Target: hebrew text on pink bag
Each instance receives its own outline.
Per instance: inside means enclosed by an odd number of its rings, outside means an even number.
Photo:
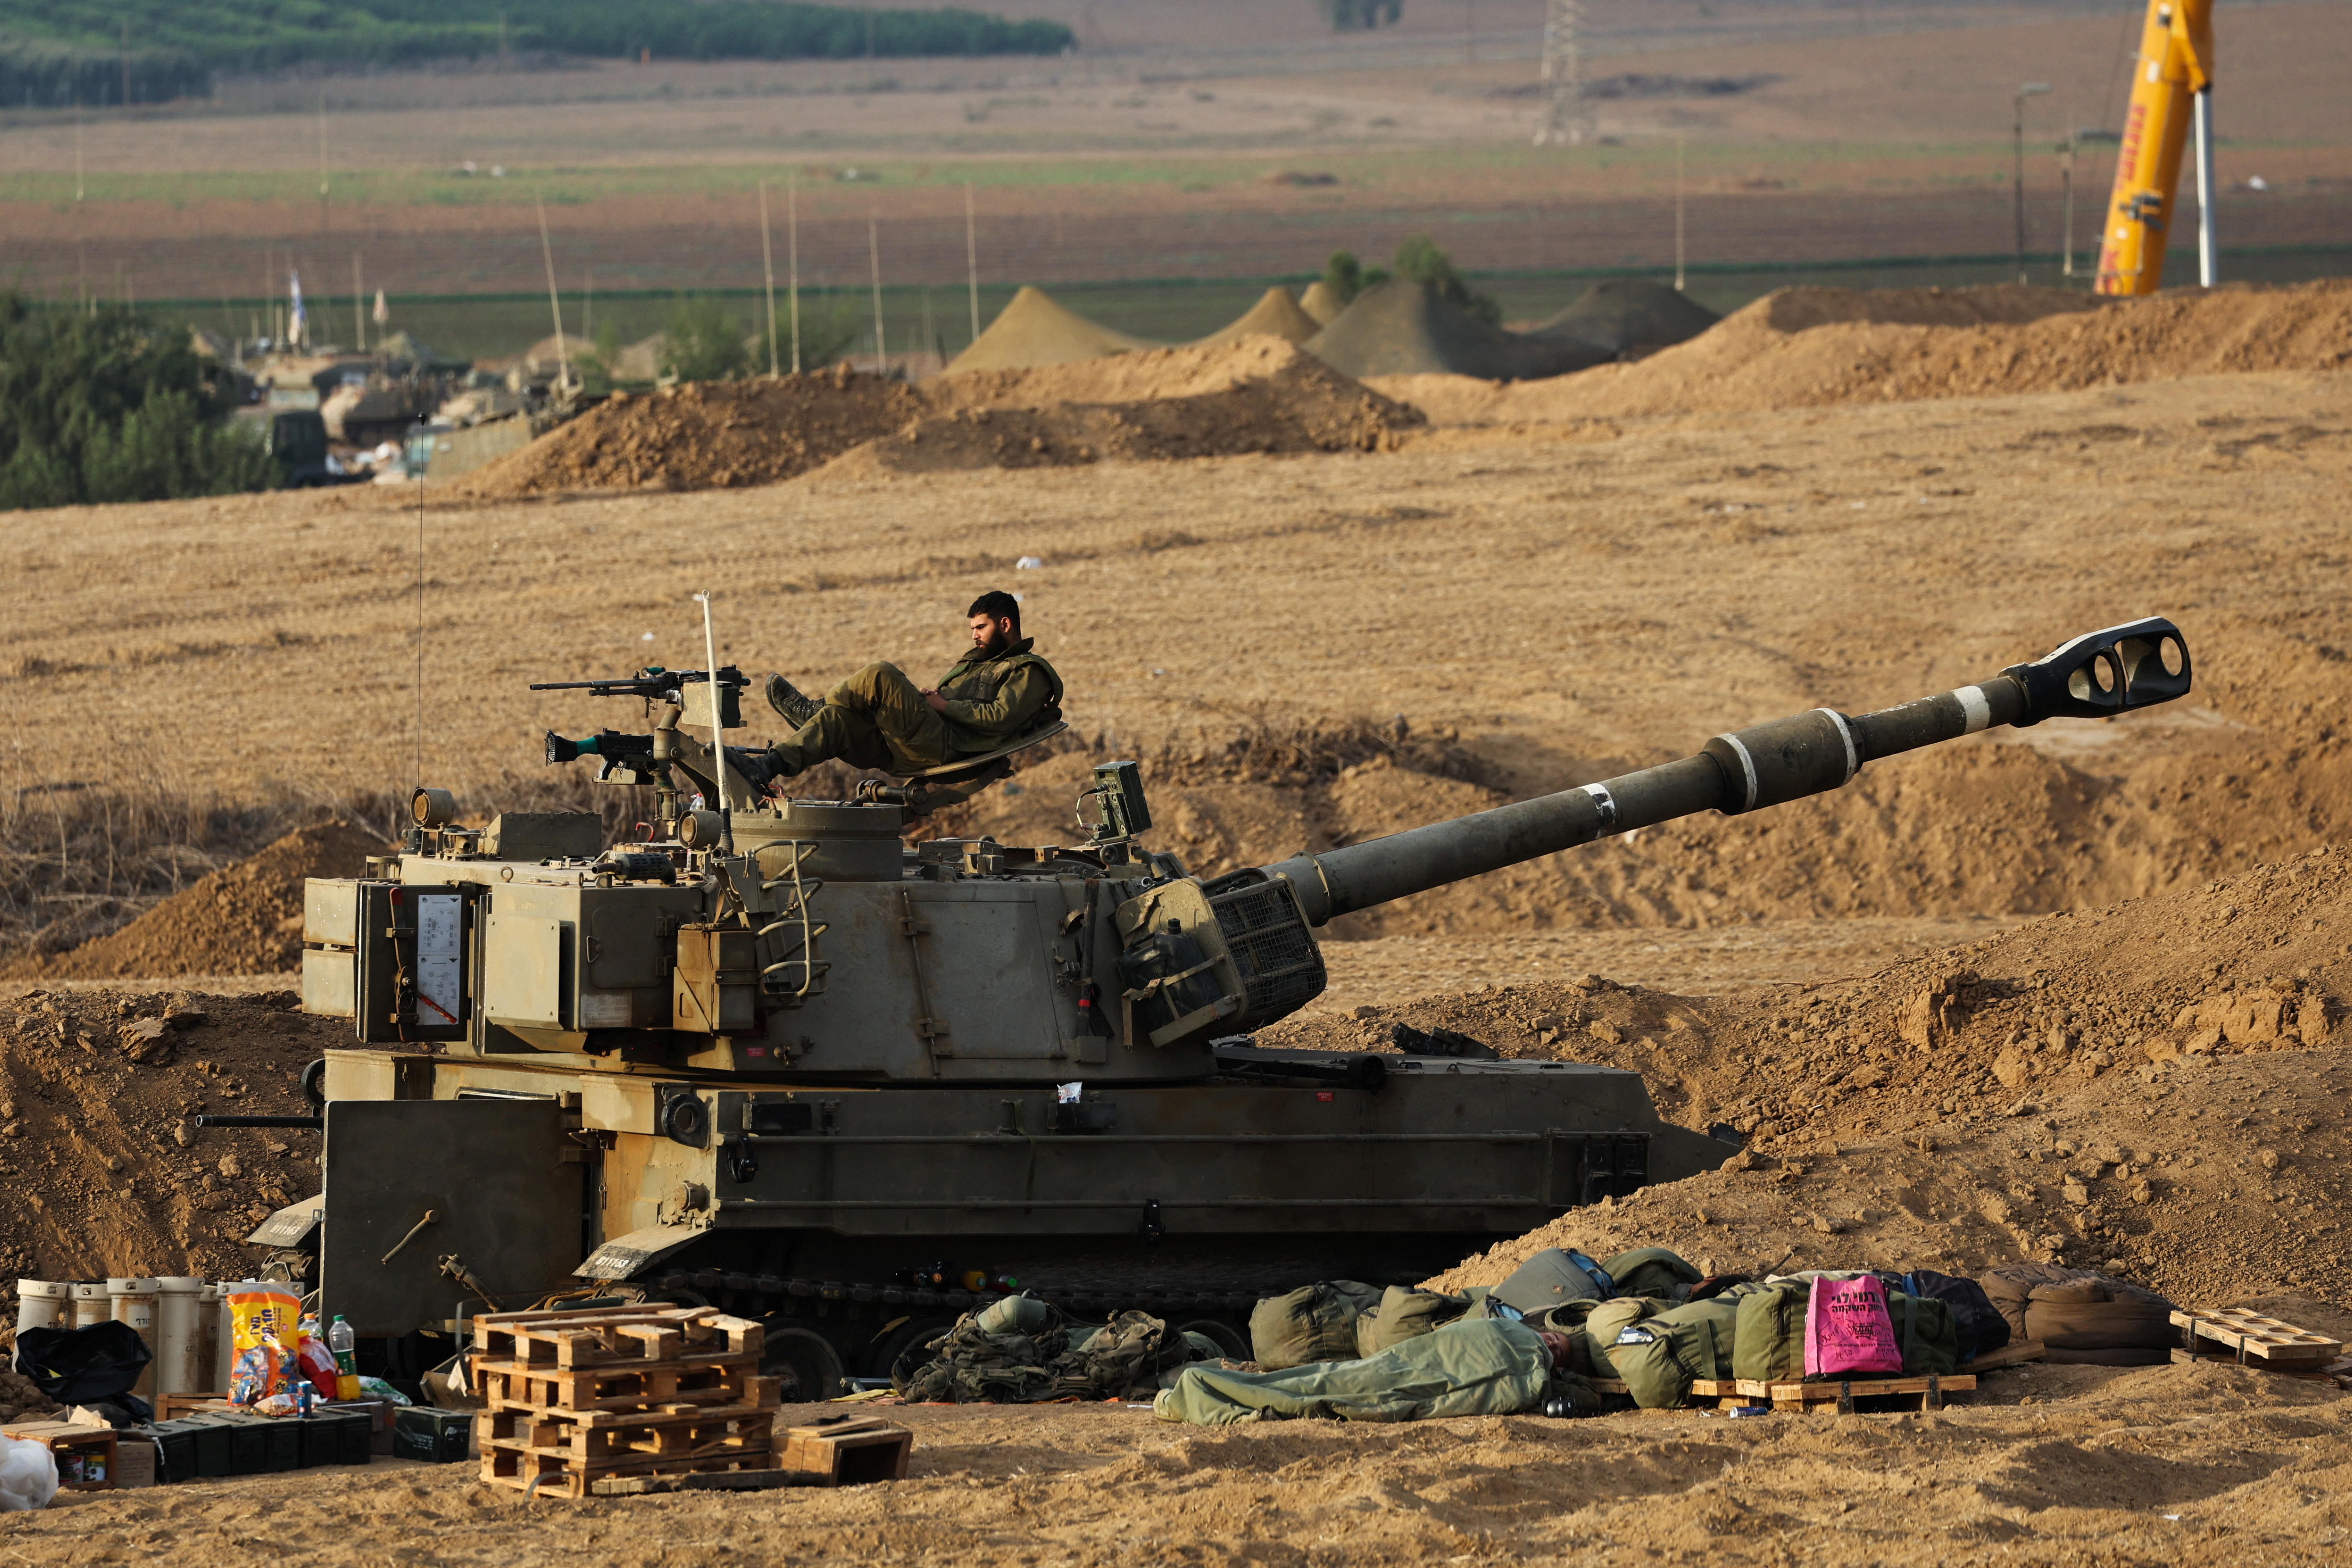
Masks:
[[[1901,1373],[1902,1361],[1881,1283],[1872,1276],[1846,1279],[1813,1279],[1806,1322],[1805,1373],[1809,1377]]]

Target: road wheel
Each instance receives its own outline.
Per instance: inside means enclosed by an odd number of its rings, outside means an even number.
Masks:
[[[1171,1327],[1178,1333],[1196,1333],[1211,1339],[1221,1346],[1224,1358],[1238,1361],[1252,1360],[1252,1351],[1247,1336],[1232,1323],[1221,1319],[1204,1317],[1173,1322]]]
[[[780,1379],[783,1404],[807,1404],[830,1400],[843,1392],[845,1367],[841,1355],[830,1341],[805,1327],[771,1322],[766,1329],[761,1374]]]
[[[908,1350],[940,1337],[953,1328],[956,1320],[949,1317],[915,1315],[882,1337],[864,1359],[865,1375],[878,1377],[892,1377],[897,1364]]]

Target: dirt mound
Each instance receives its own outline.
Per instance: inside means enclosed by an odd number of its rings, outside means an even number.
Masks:
[[[1273,336],[1293,343],[1302,343],[1320,331],[1325,322],[1305,311],[1287,289],[1278,286],[1270,288],[1253,308],[1226,327],[1198,341],[1199,346],[1216,346],[1255,335]]]
[[[1303,313],[1321,326],[1328,326],[1342,313],[1346,307],[1328,282],[1318,279],[1309,285],[1300,297],[1299,307]]]
[[[0,1275],[60,1279],[167,1274],[242,1279],[256,1261],[242,1238],[273,1209],[320,1191],[318,1134],[297,1130],[194,1129],[187,1119],[199,1113],[286,1115],[308,1113],[297,1082],[301,1067],[350,1038],[345,1022],[300,1016],[291,994],[236,997],[48,992],[31,989],[0,1001],[0,1168],[16,1197],[0,1215]],[[139,1060],[125,1045],[124,1027],[150,1018],[166,1021],[160,1041],[139,1040]]]
[[[2337,369],[2352,364],[2352,280],[2327,280],[2290,287],[2231,286],[2098,303],[2054,290],[2007,287],[1954,291],[1787,289],[1748,306],[1698,337],[1641,361],[1496,395],[1424,385],[1424,411],[1444,421],[1468,413],[1479,423],[1582,419],[1691,412],[1710,413],[2072,390],[2226,372]],[[1389,395],[1411,396],[1411,390],[1383,384]]]
[[[19,961],[8,973],[21,976],[97,978],[285,973],[299,966],[305,879],[311,877],[357,877],[366,857],[384,853],[386,846],[373,834],[346,822],[337,821],[297,829],[245,859],[214,873],[162,902],[121,929],[59,955]]]
[[[823,470],[831,479],[977,468],[1065,466],[1099,461],[1382,449],[1422,420],[1415,412],[1368,390],[1277,337],[1256,336],[1225,345],[1147,352],[1055,369],[944,376],[922,389],[926,398],[947,411],[857,447]]]
[[[2051,317],[2095,311],[2109,302],[2099,297],[2038,286],[1999,284],[1948,289],[1938,288],[1865,289],[1805,286],[1780,289],[1733,315],[1731,321],[1753,315],[1776,332],[1791,333],[1828,325],[1853,324],[1954,327],[1993,325],[2024,325]]]
[[[1021,369],[1052,365],[1156,346],[1083,318],[1036,288],[1024,286],[981,335],[947,367],[949,372]]]
[[[1613,357],[1603,350],[1524,337],[1491,325],[1441,298],[1433,285],[1396,279],[1363,291],[1342,314],[1307,342],[1307,350],[1343,374],[1357,377],[1446,374],[1512,381],[1557,376]]]
[[[2210,1301],[2252,1289],[2300,1289],[2352,1306],[2352,1244],[2326,1218],[2352,1200],[2352,1134],[2334,1112],[2335,1084],[2352,1059],[2352,852],[2339,847],[2183,891],[2043,920],[1864,977],[1731,997],[1685,998],[1585,977],[1295,1019],[1260,1036],[1265,1043],[1380,1049],[1392,1023],[1463,1031],[1511,1057],[1598,1061],[1643,1072],[1663,1112],[1686,1127],[1726,1123],[1749,1141],[1750,1156],[1714,1173],[1578,1213],[1462,1266],[1452,1282],[1490,1281],[1540,1246],[1669,1245],[1727,1268],[1771,1263],[1789,1253],[1810,1266],[1918,1264],[1961,1271],[2020,1256],[2121,1266],[2182,1300]]]
[[[583,415],[461,481],[464,491],[491,499],[590,489],[701,489],[770,484],[787,479],[921,416],[925,405],[908,384],[838,367],[830,372],[733,383],[688,384],[645,395],[616,394]]]
[[[1617,356],[1643,354],[1689,340],[1712,327],[1720,317],[1674,288],[1643,279],[1610,279],[1595,286],[1557,315],[1531,330],[1528,335],[1601,348]]]

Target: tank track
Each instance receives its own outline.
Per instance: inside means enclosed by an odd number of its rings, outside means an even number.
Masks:
[[[936,1310],[960,1315],[999,1300],[1004,1293],[811,1279],[712,1269],[679,1269],[645,1276],[640,1282],[655,1291],[692,1292],[750,1316],[893,1316],[911,1310]],[[1028,1288],[1066,1312],[1083,1317],[1138,1309],[1157,1316],[1246,1313],[1264,1294],[1262,1287],[1236,1281],[1204,1289],[1199,1287],[1160,1289],[1147,1283],[1119,1284],[1108,1281],[1057,1281],[1047,1278]]]

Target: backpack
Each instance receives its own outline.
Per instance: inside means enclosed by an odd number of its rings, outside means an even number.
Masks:
[[[1487,1300],[1512,1308],[1523,1316],[1573,1300],[1606,1300],[1622,1292],[1610,1273],[1588,1256],[1577,1251],[1548,1248],[1535,1254],[1489,1293]]]
[[[1892,1290],[1885,1298],[1905,1375],[1948,1374],[1956,1372],[1960,1364],[1959,1345],[1955,1314],[1944,1300]]]
[[[1992,1303],[1984,1289],[1973,1280],[1922,1269],[1903,1276],[1898,1288],[1909,1294],[1943,1301],[1955,1320],[1957,1351],[1963,1365],[1979,1354],[2002,1348],[2011,1342],[2010,1325]]]
[[[1471,1304],[1469,1299],[1391,1285],[1385,1290],[1378,1306],[1358,1316],[1354,1325],[1356,1353],[1360,1358],[1370,1357],[1395,1344],[1429,1332],[1465,1315]]]
[[[1707,1300],[1675,1307],[1623,1326],[1607,1345],[1608,1361],[1640,1408],[1674,1408],[1687,1405],[1693,1379],[1732,1376],[1738,1304]]]
[[[1591,1306],[1583,1322],[1584,1352],[1596,1376],[1612,1377],[1610,1348],[1625,1328],[1639,1323],[1664,1309],[1668,1303],[1648,1298],[1621,1297]]]
[[[1124,1311],[1073,1345],[1059,1310],[1047,1307],[1043,1316],[1024,1308],[999,1312],[1000,1301],[980,1313],[968,1313],[946,1334],[906,1352],[892,1371],[892,1383],[908,1402],[1029,1403],[1074,1398],[1108,1398],[1155,1384],[1161,1373],[1190,1360],[1194,1347],[1161,1321],[1137,1310]],[[1033,1320],[1031,1329],[992,1332],[982,1321],[1004,1328],[1019,1318]]]
[[[1382,1297],[1381,1289],[1354,1281],[1321,1281],[1257,1303],[1249,1320],[1254,1361],[1265,1371],[1279,1371],[1308,1363],[1357,1359],[1355,1321],[1364,1311],[1377,1308]]]
[[[1738,1295],[1733,1372],[1738,1378],[1767,1382],[1795,1382],[1804,1376],[1804,1326],[1811,1280],[1790,1279],[1770,1281]]]
[[[1874,1275],[1845,1279],[1817,1278],[1811,1281],[1805,1331],[1805,1375],[1826,1378],[1899,1374],[1903,1358],[1895,1340],[1884,1288]]]
[[[1644,1247],[1618,1254],[1601,1267],[1613,1282],[1616,1293],[1679,1300],[1687,1297],[1690,1288],[1701,1280],[1703,1273],[1678,1255],[1664,1247]]]

